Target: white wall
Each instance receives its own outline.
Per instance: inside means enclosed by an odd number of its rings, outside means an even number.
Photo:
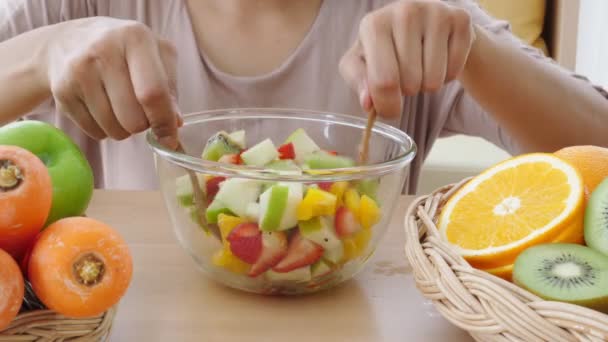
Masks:
[[[579,15],[578,46],[576,67],[576,71],[586,76],[593,82],[603,86],[608,86],[608,0],[581,0]]]

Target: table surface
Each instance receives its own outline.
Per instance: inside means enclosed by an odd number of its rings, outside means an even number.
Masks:
[[[120,304],[110,341],[284,341],[435,341],[472,341],[471,337],[447,322],[417,290],[403,251],[404,241],[402,217],[412,197],[402,197],[396,210],[389,229],[376,253],[361,272],[353,279],[333,289],[303,297],[273,297],[250,294],[228,288],[208,278],[197,270],[194,263],[176,241],[160,193],[153,192],[96,191],[87,215],[99,219],[117,228],[130,245],[134,261],[134,272],[131,286]]]

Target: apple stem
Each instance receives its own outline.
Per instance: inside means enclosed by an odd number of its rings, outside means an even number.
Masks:
[[[8,191],[13,189],[19,186],[23,178],[23,175],[19,167],[9,160],[0,160],[0,191]]]
[[[76,261],[73,266],[73,272],[77,281],[81,284],[88,286],[93,286],[101,281],[105,273],[105,264],[100,258],[95,255],[91,253],[87,253]]]

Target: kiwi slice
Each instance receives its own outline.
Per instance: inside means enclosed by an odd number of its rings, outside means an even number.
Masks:
[[[520,254],[516,260],[513,271],[513,279],[516,284],[547,300],[566,302],[591,308],[603,312],[608,312],[608,257],[588,247],[575,244],[552,243],[539,245],[529,248]]]
[[[584,223],[584,233],[586,245],[608,256],[608,177],[593,191],[586,208]]]
[[[236,154],[240,153],[241,149],[238,143],[234,142],[230,136],[224,131],[220,131],[214,135],[210,138],[208,140],[202,154],[202,158],[206,160],[214,161],[218,161],[223,155],[230,154]]]

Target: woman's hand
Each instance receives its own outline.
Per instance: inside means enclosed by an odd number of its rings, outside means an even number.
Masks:
[[[89,18],[57,24],[57,33],[48,44],[43,72],[59,111],[70,117],[82,130],[95,139],[111,138],[120,140],[145,130],[150,127],[164,145],[174,149],[177,145],[177,128],[181,123],[176,102],[176,52],[171,44],[158,38],[145,26],[137,22],[106,18]]]
[[[386,117],[395,117],[401,114],[403,96],[438,90],[446,83],[457,78],[463,69],[475,38],[475,32],[469,13],[464,10],[436,0],[402,0],[368,14],[361,21],[358,39],[341,60],[340,67],[341,74],[353,89],[358,92],[361,104],[365,110],[369,110],[373,104],[379,115]]]

